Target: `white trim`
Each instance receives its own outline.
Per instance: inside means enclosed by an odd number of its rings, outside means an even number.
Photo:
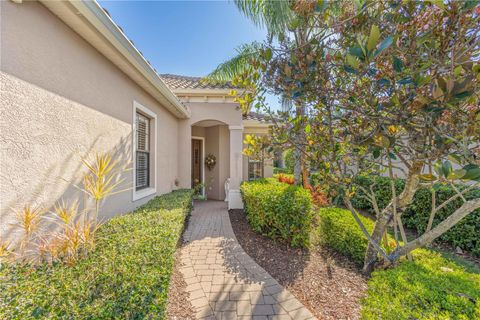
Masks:
[[[132,201],[136,201],[145,197],[152,195],[156,193],[158,183],[157,180],[158,173],[157,172],[157,157],[158,159],[157,150],[157,136],[158,126],[157,115],[150,109],[142,105],[136,101],[133,101],[132,128],[132,155],[133,161],[132,179],[133,177],[132,186],[133,184],[132,193]],[[136,141],[135,139],[136,135],[136,117],[137,111],[139,111],[153,120],[153,124],[154,130],[153,134],[150,134],[150,144],[151,148],[150,152],[154,157],[153,166],[150,166],[150,175],[153,168],[153,178],[154,185],[148,188],[137,191],[136,188],[136,155],[135,157]]]
[[[205,163],[204,165],[205,161],[205,137],[196,136],[192,136],[191,139],[192,140],[201,140],[202,142],[202,150],[201,169],[201,175],[202,183],[204,186],[202,192],[202,196],[206,197],[205,196]],[[192,157],[194,156],[192,155],[191,155]]]
[[[229,209],[242,209],[244,208],[243,201],[242,199],[240,190],[234,190],[230,189],[228,195],[229,195],[228,208]]]
[[[240,94],[242,94],[246,91],[243,89],[219,89],[221,88],[213,89],[215,88],[207,89],[203,89],[183,88],[175,88],[171,89],[176,95],[187,96],[203,96],[216,97],[229,96],[233,98],[235,97],[229,94],[233,90]]]
[[[243,128],[243,125],[230,125],[229,128],[229,130],[243,130],[244,126]]]

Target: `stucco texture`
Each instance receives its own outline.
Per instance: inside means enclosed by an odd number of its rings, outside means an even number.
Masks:
[[[72,185],[79,184],[82,171],[81,159],[96,152],[109,152],[115,155],[122,165],[128,166],[132,161],[132,141],[133,101],[137,102],[153,111],[157,116],[158,137],[155,149],[157,154],[156,181],[157,194],[169,192],[176,187],[175,181],[179,175],[178,165],[179,121],[153,98],[38,2],[24,2],[18,5],[8,1],[1,1],[1,115],[0,215],[2,241],[12,236],[13,209],[29,204],[49,208],[57,201],[77,199],[79,191]],[[101,219],[129,211],[148,200],[153,196],[132,202],[132,170],[122,173],[123,187],[131,189],[109,198],[103,205]]]

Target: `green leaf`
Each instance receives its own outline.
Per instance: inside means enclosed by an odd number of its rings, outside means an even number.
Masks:
[[[345,64],[344,67],[345,71],[349,73],[355,74],[359,73],[356,70],[349,66]]]
[[[463,168],[466,172],[466,173],[462,178],[462,179],[467,180],[472,180],[479,181],[480,179],[480,167],[476,165],[472,164],[471,164],[463,167]]]
[[[294,30],[298,28],[300,24],[300,20],[297,16],[296,18],[292,19],[289,24],[288,27],[290,30]]]
[[[397,160],[397,156],[393,153],[389,152],[391,153],[388,154],[391,159],[396,160]]]
[[[459,165],[461,162],[461,157],[457,154],[450,154],[448,157],[448,159],[454,163]]]
[[[463,69],[462,66],[457,66],[454,70],[454,75],[458,77],[460,75],[461,75]]]
[[[359,63],[357,59],[353,56],[351,54],[347,54],[347,59],[346,57],[348,65],[350,65],[352,68],[357,69],[359,65]]]
[[[393,66],[395,71],[397,72],[401,72],[403,70],[403,66],[404,66],[402,61],[398,58],[397,57],[393,57]]]
[[[305,128],[305,133],[309,134],[311,131],[311,125],[309,124],[307,124]]]
[[[374,158],[376,159],[380,157],[380,155],[381,149],[379,148],[374,148],[372,152]]]
[[[377,25],[372,25],[370,32],[369,39],[368,37],[367,49],[370,51],[374,50],[376,47],[378,43],[378,41],[380,37],[380,31]]]
[[[421,180],[425,182],[429,182],[437,180],[437,177],[432,174],[422,174],[419,176],[420,180]]]
[[[374,57],[378,56],[380,54],[386,49],[393,43],[393,37],[391,36],[389,36],[380,43],[377,49],[374,53]]]
[[[435,5],[441,9],[445,9],[445,5],[443,1],[445,0],[431,0],[431,3]]]
[[[447,177],[449,176],[452,171],[452,166],[451,162],[447,160],[448,161],[444,161],[442,165],[442,171],[444,176]]]
[[[462,169],[452,171],[448,176],[447,179],[452,180],[462,179],[466,173],[466,170]]]
[[[435,172],[440,176],[442,175],[442,165],[440,161],[437,161],[434,165],[433,167]]]
[[[267,48],[265,51],[264,56],[266,60],[270,60],[272,57],[272,52],[271,48]]]
[[[349,52],[350,54],[359,58],[363,60],[364,58],[364,54],[361,48],[357,46],[350,48]]]

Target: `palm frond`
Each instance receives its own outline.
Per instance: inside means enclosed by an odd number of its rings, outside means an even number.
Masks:
[[[233,0],[238,9],[258,27],[265,27],[269,33],[276,36],[287,31],[289,23],[294,15],[290,7],[290,2],[283,0]]]
[[[249,61],[252,57],[259,55],[262,45],[257,42],[252,42],[254,43],[244,44],[236,48],[236,55],[232,58],[224,62],[217,66],[215,70],[205,77],[205,81],[214,82],[226,82],[231,81],[234,77],[243,73],[250,68]]]

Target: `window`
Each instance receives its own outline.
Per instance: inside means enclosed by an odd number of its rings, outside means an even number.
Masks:
[[[137,112],[136,115],[136,159],[136,190],[140,190],[146,188],[150,186],[150,123],[150,119],[143,115]]]
[[[133,102],[132,125],[132,160],[133,164],[132,177],[132,201],[136,201],[143,198],[156,194],[157,178],[158,180],[157,163],[157,116],[155,112],[135,101]]]
[[[253,180],[261,178],[263,178],[264,172],[263,173],[264,165],[264,164],[262,160],[256,160],[248,158],[248,178],[249,180]]]

